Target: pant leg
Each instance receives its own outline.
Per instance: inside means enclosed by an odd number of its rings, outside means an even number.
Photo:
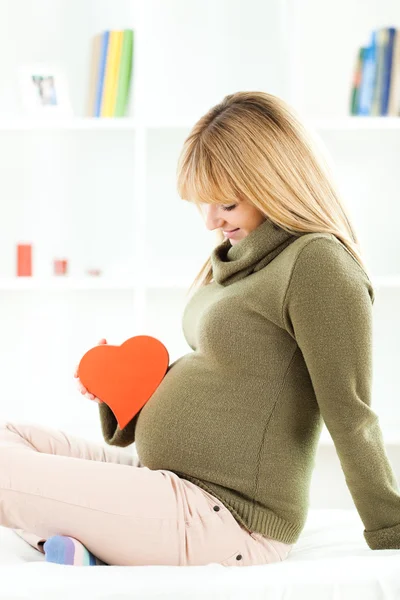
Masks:
[[[20,452],[33,451],[37,453],[63,457],[73,457],[87,461],[96,461],[129,466],[142,467],[141,462],[137,457],[119,448],[99,444],[67,434],[62,431],[30,423],[1,423],[0,428],[0,500],[4,498],[2,478],[6,476],[6,472],[1,466],[1,458],[8,456],[11,447],[19,454]],[[29,544],[44,554],[43,547],[44,542],[55,533],[47,533],[44,529],[40,530],[39,520],[34,529],[26,529],[22,521],[15,527],[6,522],[1,516],[2,505],[0,501],[0,525],[12,528],[15,533]],[[28,473],[30,461],[28,456],[26,460],[17,460],[22,472]],[[13,460],[10,464],[8,470],[17,478],[16,470],[11,467],[17,462]],[[28,495],[24,500],[26,504],[29,500]],[[30,477],[33,483],[33,476]]]
[[[140,462],[137,457],[122,449],[117,447],[93,442],[64,432],[64,431],[33,423],[20,423],[16,424],[2,422],[0,428],[4,431],[4,426],[9,425],[11,430],[19,436],[12,438],[13,444],[22,447],[29,447],[41,453],[52,454],[69,457],[81,458],[95,461],[106,462],[136,466],[140,466]],[[0,447],[2,442],[0,439]]]
[[[39,452],[64,456],[73,456],[86,459],[121,464],[125,464],[140,467],[141,463],[137,456],[131,455],[119,448],[109,446],[96,443],[80,438],[68,434],[68,436],[62,431],[30,423],[20,423],[13,428],[20,434],[20,439],[15,442],[24,445],[28,444]],[[46,539],[43,535],[38,535],[19,529],[14,529],[15,533],[30,545],[39,551],[44,554],[43,546]]]
[[[108,565],[158,565],[187,566],[217,563],[227,566],[247,566],[279,561],[278,555],[241,527],[223,503],[199,487],[168,470],[151,470],[143,465],[139,468],[130,464],[129,455],[121,457],[122,463],[118,463],[82,458],[82,440],[62,432],[27,424],[21,425],[7,422],[0,429],[0,525],[14,529],[20,529],[45,538],[55,535],[67,535],[78,539],[96,556]],[[53,453],[60,443],[71,448],[67,456]],[[96,450],[103,457],[103,447]]]

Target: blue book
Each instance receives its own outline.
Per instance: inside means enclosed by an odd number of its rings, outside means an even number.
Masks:
[[[381,111],[381,115],[387,115],[388,113],[389,96],[390,88],[392,63],[393,55],[393,48],[396,29],[394,27],[386,28],[388,32],[388,39],[387,44],[385,48],[384,65],[383,74],[383,82]]]
[[[358,112],[357,114],[363,116],[367,116],[371,114],[376,75],[376,32],[374,29],[371,33],[370,45],[365,47],[364,56],[364,61],[362,67],[362,73],[360,89]]]
[[[101,108],[103,91],[104,87],[105,71],[110,32],[108,30],[103,32],[102,36],[100,54],[99,74],[98,78],[95,105],[95,112],[94,117],[101,117]]]

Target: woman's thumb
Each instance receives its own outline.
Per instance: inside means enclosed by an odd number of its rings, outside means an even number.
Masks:
[[[107,342],[105,338],[103,338],[99,341],[99,345],[107,344]]]

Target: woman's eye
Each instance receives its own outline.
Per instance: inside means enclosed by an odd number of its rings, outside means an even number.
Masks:
[[[222,209],[228,211],[232,210],[238,205],[234,204],[233,205],[227,206],[222,206]]]

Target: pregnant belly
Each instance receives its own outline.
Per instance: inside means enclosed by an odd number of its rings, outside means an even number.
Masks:
[[[227,408],[226,404],[227,394],[225,376],[220,381],[216,372],[204,362],[204,358],[193,352],[180,358],[171,368],[142,410],[138,418],[135,435],[136,448],[142,463],[150,469],[168,469],[185,472],[194,465],[209,465],[219,458],[223,461],[225,452],[228,457],[237,438],[237,428],[241,420],[245,419],[245,408],[242,401],[242,390],[231,390],[229,396],[229,419],[227,419]]]

